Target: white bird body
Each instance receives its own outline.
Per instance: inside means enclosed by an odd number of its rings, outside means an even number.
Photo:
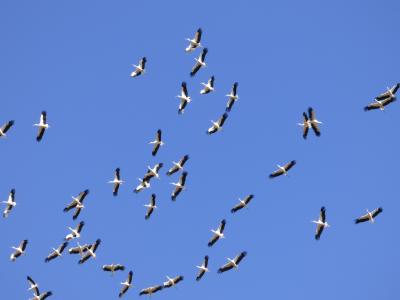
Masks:
[[[214,76],[212,76],[208,81],[207,83],[201,82],[201,85],[205,86],[204,87],[200,92],[200,94],[207,94],[214,91],[214,86],[213,82],[214,80]]]

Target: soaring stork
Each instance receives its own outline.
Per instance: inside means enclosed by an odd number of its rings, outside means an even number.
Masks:
[[[25,254],[25,250],[27,246],[28,242],[28,240],[23,240],[18,247],[10,247],[15,250],[14,251],[11,255],[10,258],[10,260],[14,262],[17,258],[23,254]]]
[[[238,269],[238,266],[241,261],[247,254],[247,253],[248,252],[244,251],[239,254],[233,259],[227,258],[228,261],[230,261],[223,266],[218,269],[218,273],[222,273],[227,271],[233,268]]]
[[[116,196],[118,195],[118,193],[120,185],[124,183],[123,179],[122,181],[121,179],[120,172],[120,168],[116,168],[115,170],[114,179],[112,181],[108,181],[108,183],[112,183],[113,185],[113,195]]]
[[[255,195],[251,194],[247,196],[243,199],[244,200],[239,199],[239,203],[236,205],[231,209],[231,213],[234,213],[246,207],[254,197],[254,196]]]
[[[283,166],[277,165],[278,169],[269,175],[270,178],[274,178],[283,175],[287,175],[289,170],[297,163],[295,162],[297,161],[293,160]]]
[[[223,234],[226,223],[226,221],[224,218],[220,223],[220,224],[217,230],[215,230],[211,229],[211,233],[212,231],[214,235],[212,237],[209,241],[208,244],[209,247],[213,246],[220,238],[225,238],[224,233]]]
[[[207,94],[214,91],[214,76],[210,76],[212,77],[207,81],[207,83],[200,82],[202,83],[200,84],[204,86],[202,90],[201,89],[200,94]]]
[[[135,67],[135,69],[131,74],[131,75],[129,76],[134,77],[140,76],[140,75],[145,73],[145,66],[147,61],[146,57],[144,57],[139,61],[139,65],[131,65]]]
[[[189,41],[189,44],[185,50],[187,52],[191,52],[195,50],[196,48],[201,47],[201,43],[202,29],[200,28],[199,27],[195,34],[194,38],[192,39],[187,38],[186,40]]]
[[[175,188],[171,195],[171,199],[174,201],[175,201],[178,195],[185,189],[185,185],[186,179],[188,173],[185,170],[180,177],[178,182],[176,183],[170,183],[175,186]]]
[[[163,289],[163,286],[161,285],[155,285],[157,286],[152,286],[141,290],[139,294],[140,296],[143,295],[148,295],[150,296],[155,293]]]
[[[155,140],[149,143],[149,144],[153,144],[152,156],[155,156],[157,153],[161,145],[162,147],[165,143],[162,140],[162,133],[161,129],[158,129],[157,133],[156,138]]]
[[[320,215],[318,220],[316,221],[311,221],[316,224],[317,224],[317,227],[315,237],[316,240],[319,240],[322,233],[325,228],[330,226],[326,221],[326,212],[325,207],[321,207],[320,211]]]
[[[381,207],[374,209],[371,213],[367,208],[367,214],[364,215],[356,219],[355,220],[355,224],[361,223],[369,221],[372,223],[374,223],[374,218],[378,215],[383,211],[382,207]]]
[[[62,256],[62,254],[64,250],[68,245],[68,242],[65,242],[61,244],[57,249],[53,248],[53,252],[50,253],[45,259],[46,264],[48,262],[49,262],[54,259],[60,256]]]
[[[83,202],[86,197],[89,193],[89,189],[87,189],[82,192],[76,197],[73,197],[72,195],[72,202],[65,207],[63,211],[66,212],[70,211],[71,209],[75,208],[75,212],[73,216],[73,220],[77,219],[81,211],[84,207]]]
[[[29,276],[27,276],[27,279],[30,286],[28,290],[33,290],[33,291],[35,295],[39,295],[40,294],[39,289],[39,285]]]
[[[32,300],[44,300],[49,297],[52,296],[52,291],[47,291],[41,294],[35,294],[33,298],[29,299]]]
[[[75,238],[79,238],[81,236],[80,234],[85,224],[84,220],[83,222],[82,220],[76,227],[75,229],[70,227],[67,228],[72,232],[66,236],[65,239],[67,241],[69,241]]]
[[[167,281],[163,283],[163,287],[166,288],[174,287],[177,284],[184,279],[184,276],[180,275],[173,278],[168,277],[170,276],[165,276],[167,277]]]
[[[393,98],[396,97],[396,93],[400,86],[400,83],[396,83],[392,88],[388,88],[387,91],[381,94],[374,98],[379,101],[382,100],[389,98]]]
[[[99,240],[98,238],[87,250],[84,256],[80,259],[78,263],[81,264],[82,264],[86,261],[91,257],[96,258],[96,253],[95,253],[98,247],[101,242],[100,238]]]
[[[219,120],[215,122],[211,120],[211,121],[213,125],[207,130],[207,134],[211,135],[212,134],[221,130],[222,130],[224,124],[226,119],[228,118],[228,114],[226,113],[224,113],[219,119]]]
[[[113,272],[120,271],[124,271],[126,267],[121,264],[110,264],[108,265],[103,265],[102,267],[103,271],[110,272],[113,274],[115,273]]]
[[[174,166],[170,168],[166,174],[169,176],[179,171],[180,170],[182,170],[184,165],[189,158],[189,155],[184,155],[179,161],[177,164],[174,160],[173,163]]]
[[[163,163],[157,163],[152,169],[149,165],[148,168],[148,170],[144,177],[143,176],[143,181],[150,182],[150,180],[154,177],[159,178],[159,170],[163,167]]]
[[[200,69],[201,68],[206,66],[205,59],[206,56],[208,52],[208,49],[204,47],[201,53],[198,58],[195,58],[196,63],[193,67],[190,73],[190,76],[193,77]]]
[[[156,203],[156,196],[157,195],[153,194],[151,196],[150,203],[143,206],[147,207],[146,216],[145,214],[145,219],[148,220],[152,214],[154,210],[155,209],[157,208]]]
[[[198,281],[203,277],[206,272],[209,272],[208,266],[208,262],[209,258],[207,254],[204,258],[204,259],[201,266],[196,266],[199,270],[199,271],[196,277],[196,281]]]
[[[141,191],[145,189],[150,188],[150,182],[143,180],[139,178],[138,179],[140,182],[140,184],[136,187],[134,191],[135,193],[139,193]]]
[[[88,249],[92,246],[89,244],[80,245],[78,241],[78,245],[77,247],[73,247],[68,250],[69,253],[72,254],[80,254],[82,257],[84,253],[88,251]]]
[[[180,99],[180,102],[178,110],[178,114],[183,114],[186,106],[187,106],[187,104],[191,102],[191,97],[188,95],[187,86],[186,82],[182,82],[181,87],[181,94],[176,96],[176,97]]]
[[[322,122],[318,121],[316,118],[313,108],[309,107],[308,110],[308,117],[307,115],[304,111],[303,114],[303,123],[301,123],[297,124],[303,127],[303,138],[306,139],[308,134],[309,129],[312,128],[317,137],[318,136],[320,136],[320,130],[318,126],[320,124],[322,124]]]
[[[38,133],[36,139],[39,143],[41,141],[45,132],[45,130],[49,128],[50,127],[48,123],[47,122],[47,113],[46,111],[42,111],[41,113],[40,120],[39,124],[34,124],[34,126],[38,127]]]
[[[226,95],[229,98],[227,103],[226,110],[228,112],[230,112],[234,104],[239,98],[239,95],[238,97],[237,92],[238,82],[235,82],[233,85],[230,93]]]
[[[128,273],[128,277],[125,281],[121,283],[122,287],[120,291],[119,296],[120,298],[132,287],[133,271],[131,271]]]
[[[367,111],[372,110],[379,109],[382,111],[384,111],[386,106],[396,100],[396,97],[394,96],[392,97],[385,98],[381,100],[379,100],[375,99],[374,102],[371,103],[364,107],[364,110]]]
[[[14,124],[14,120],[11,120],[9,121],[0,128],[0,139],[1,137],[5,137],[7,136],[6,133]]]
[[[15,195],[15,189],[11,189],[11,190],[8,197],[7,201],[2,201],[2,203],[6,204],[6,206],[3,213],[3,217],[6,218],[7,218],[12,209],[16,206]]]

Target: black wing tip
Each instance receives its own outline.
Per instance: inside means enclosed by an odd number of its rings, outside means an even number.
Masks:
[[[354,222],[355,224],[359,224],[360,222],[360,220],[359,219],[355,219]]]
[[[369,106],[365,106],[364,109],[364,111],[369,111],[370,110]]]
[[[143,62],[147,62],[147,58],[146,57],[142,57]]]
[[[47,113],[47,111],[46,110],[42,110],[41,114],[46,115]]]
[[[231,210],[231,213],[235,213],[236,211],[233,207]]]

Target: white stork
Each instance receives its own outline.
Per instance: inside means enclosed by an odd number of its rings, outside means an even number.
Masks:
[[[387,88],[387,91],[381,94],[374,98],[379,101],[382,100],[389,98],[393,98],[396,97],[396,93],[398,90],[400,86],[400,83],[396,83],[392,88]]]
[[[128,277],[125,281],[121,283],[122,287],[119,294],[119,298],[120,298],[132,287],[133,271],[131,271],[128,273]]]
[[[6,134],[9,129],[14,125],[14,120],[11,120],[9,121],[3,125],[0,129],[0,139],[1,137],[5,137],[7,136]]]
[[[195,34],[194,38],[192,39],[187,38],[186,40],[189,41],[189,44],[185,50],[187,52],[191,52],[195,50],[196,48],[201,47],[201,43],[202,29],[200,28],[199,27]]]
[[[316,221],[311,221],[316,224],[317,224],[317,227],[315,235],[315,239],[318,240],[319,240],[322,233],[325,228],[330,227],[326,220],[326,212],[325,207],[321,207],[319,219]]]
[[[73,247],[68,250],[69,253],[72,254],[80,254],[82,257],[84,253],[88,251],[88,249],[92,246],[89,244],[80,245],[78,241],[77,246],[78,247]]]
[[[178,114],[183,114],[187,104],[191,102],[191,97],[188,95],[187,86],[186,82],[182,82],[181,85],[181,94],[176,96],[176,97],[180,99],[180,102],[178,110]]]
[[[209,272],[208,266],[208,262],[209,258],[207,254],[204,258],[204,259],[201,266],[196,266],[199,270],[199,271],[196,277],[196,281],[198,281],[203,277],[206,272]]]
[[[203,89],[200,92],[200,94],[207,94],[214,91],[214,76],[210,76],[212,77],[206,82],[208,83],[201,82],[201,85],[203,85]]]
[[[114,274],[114,272],[119,271],[124,271],[126,267],[121,264],[110,264],[108,265],[103,265],[102,267],[103,271],[108,272],[112,272],[110,273]]]
[[[166,174],[169,176],[183,169],[183,167],[188,159],[189,159],[189,155],[184,155],[179,161],[178,163],[174,161],[173,160],[173,164],[174,166],[170,168]]]
[[[145,68],[147,60],[146,57],[144,57],[139,61],[139,65],[131,65],[135,67],[135,69],[131,74],[130,76],[133,78],[134,77],[140,76],[140,75],[145,73]]]
[[[211,233],[212,231],[214,235],[212,237],[209,241],[208,244],[209,247],[213,246],[220,238],[225,238],[224,233],[223,234],[226,223],[226,221],[224,218],[220,223],[220,224],[217,230],[215,230],[211,229]]]
[[[16,206],[15,195],[15,189],[11,189],[11,190],[8,197],[7,201],[2,201],[2,203],[6,204],[6,206],[3,213],[3,217],[6,218],[7,218],[12,209]]]
[[[65,239],[67,241],[69,241],[75,238],[80,238],[81,234],[80,234],[85,224],[84,220],[83,222],[82,220],[76,227],[75,229],[70,227],[67,228],[72,232],[66,236]]]
[[[141,191],[145,189],[150,188],[150,182],[143,180],[139,178],[138,179],[140,182],[140,184],[136,187],[134,191],[135,193],[139,193]]]
[[[156,203],[156,196],[157,195],[153,194],[151,196],[150,203],[143,206],[147,207],[146,216],[145,214],[145,219],[148,220],[152,214],[154,210],[155,209],[157,208]]]
[[[159,179],[159,170],[163,167],[163,163],[157,163],[152,169],[149,165],[148,167],[148,171],[143,178],[143,181],[151,182],[149,181],[154,177],[155,177]]]
[[[53,292],[52,294],[52,291],[48,291],[46,292],[45,292],[41,294],[35,294],[33,298],[29,299],[32,300],[44,300],[49,297],[52,296]]]
[[[80,259],[78,263],[81,264],[82,264],[86,261],[91,257],[96,258],[96,253],[95,253],[97,249],[101,242],[100,238],[99,240],[98,238],[88,249],[86,252],[85,256],[84,256]]]
[[[184,279],[184,276],[180,275],[173,278],[168,277],[170,276],[165,276],[167,277],[167,281],[163,283],[163,287],[166,288],[174,287],[177,284]]]
[[[211,120],[211,121],[213,125],[207,130],[207,134],[211,135],[212,134],[221,130],[222,130],[223,126],[225,122],[228,117],[228,115],[229,114],[225,113],[219,118],[219,120],[215,122]]]
[[[230,112],[234,104],[239,98],[238,94],[237,93],[238,82],[235,82],[233,85],[230,93],[226,95],[229,98],[227,103],[226,110],[228,112]]]
[[[303,114],[303,123],[298,123],[298,125],[303,127],[303,138],[306,139],[308,134],[309,129],[312,128],[315,134],[315,135],[319,137],[321,133],[318,125],[323,123],[317,120],[313,108],[309,107],[308,110],[308,116],[304,111]]]
[[[171,199],[174,201],[175,201],[177,197],[186,187],[185,188],[186,178],[188,173],[185,170],[180,177],[178,182],[176,183],[170,183],[175,186],[175,188],[171,195]]]
[[[246,207],[254,197],[255,196],[251,194],[247,196],[243,199],[244,200],[239,199],[239,203],[236,205],[231,209],[231,213],[234,213]]]
[[[166,144],[162,141],[162,133],[161,129],[158,129],[156,137],[157,138],[153,141],[149,142],[149,144],[153,144],[152,156],[155,156],[157,153],[161,145],[162,146]]]
[[[73,216],[73,220],[77,219],[81,211],[84,207],[83,202],[86,197],[89,193],[89,189],[87,189],[82,192],[76,197],[72,196],[72,202],[65,207],[63,211],[66,212],[70,211],[71,209],[75,208],[75,212]]]
[[[381,207],[374,209],[371,213],[367,208],[367,214],[364,215],[356,219],[355,220],[355,224],[361,223],[369,221],[372,223],[374,223],[374,218],[378,215],[383,211],[382,207]]]
[[[62,256],[62,254],[64,250],[68,245],[68,242],[65,242],[61,244],[57,249],[53,248],[53,252],[52,252],[45,258],[45,262],[47,263],[56,258]]]
[[[391,103],[395,101],[396,101],[396,97],[392,96],[394,97],[383,98],[385,99],[379,100],[375,99],[374,102],[371,103],[364,107],[364,110],[367,111],[378,109],[379,109],[382,111],[384,111],[386,106]]]
[[[218,273],[222,273],[227,271],[233,269],[233,268],[238,269],[238,266],[241,261],[247,254],[247,252],[245,251],[243,251],[233,259],[227,258],[228,261],[230,261],[223,266],[218,269]]]
[[[10,260],[14,262],[17,258],[23,254],[25,254],[25,252],[28,242],[28,240],[23,240],[18,247],[10,247],[15,250],[14,251],[11,255],[10,258]]]
[[[113,195],[116,196],[118,195],[118,193],[120,185],[124,183],[123,179],[122,181],[121,179],[120,172],[120,168],[116,168],[115,170],[114,179],[111,181],[109,181],[107,182],[113,184]]]
[[[277,165],[278,169],[269,175],[269,176],[271,179],[282,175],[287,175],[289,170],[297,163],[295,162],[297,161],[293,160],[283,166]]]
[[[29,276],[27,276],[27,279],[30,286],[28,289],[28,291],[31,290],[33,290],[34,294],[38,295],[40,294],[39,289],[39,285]]]
[[[204,48],[198,58],[195,58],[196,63],[193,67],[190,73],[190,76],[193,77],[200,69],[201,68],[206,66],[205,59],[206,56],[208,52],[208,49],[206,48]]]
[[[161,285],[155,285],[157,286],[152,286],[141,290],[139,294],[140,296],[143,295],[148,295],[150,296],[155,293],[163,289],[163,286]]]
[[[38,127],[38,133],[36,139],[39,143],[42,139],[46,129],[50,128],[49,124],[47,122],[47,112],[42,110],[40,118],[40,122],[38,124],[34,124],[34,126]]]

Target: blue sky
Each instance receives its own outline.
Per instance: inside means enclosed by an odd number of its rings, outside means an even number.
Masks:
[[[324,299],[394,299],[400,292],[397,281],[400,271],[396,218],[399,210],[396,171],[399,167],[398,103],[394,103],[383,113],[379,111],[364,112],[362,108],[378,94],[399,81],[397,66],[400,44],[397,40],[398,1],[257,1],[203,1],[199,2],[161,1],[6,1],[0,2],[1,47],[0,96],[2,105],[0,123],[12,119],[16,121],[7,138],[0,140],[2,163],[0,199],[5,201],[11,187],[16,189],[17,206],[6,220],[1,220],[2,236],[0,244],[2,295],[3,299],[22,299],[31,297],[25,277],[30,274],[44,290],[53,290],[53,299],[116,299],[127,272],[111,276],[100,269],[103,264],[122,263],[134,271],[134,288],[126,294],[126,299],[138,297],[139,289],[165,281],[165,276],[185,275],[185,281],[177,287],[153,296],[162,299],[237,299],[241,298],[306,299],[323,295]],[[78,257],[67,255],[46,265],[44,260],[53,247],[57,247],[68,232],[66,227],[76,225],[71,216],[62,212],[70,197],[87,188],[91,191],[79,219],[86,222],[81,243],[102,239],[97,259],[78,266]],[[171,185],[179,176],[154,180],[151,189],[136,195],[132,191],[148,166],[162,161],[165,165],[162,173],[184,154],[189,154],[187,188],[173,204],[170,199]],[[207,66],[191,79],[189,73],[197,53],[185,54],[186,38],[192,36],[198,27],[203,27],[203,44],[208,47]],[[223,113],[231,84],[239,81],[239,100],[235,105],[222,131],[212,136],[205,135],[211,119],[217,119]],[[301,114],[310,106],[314,107],[319,120],[323,121],[321,138],[310,136],[306,142],[301,138]],[[315,227],[310,221],[316,218],[322,205],[327,208],[327,220],[331,225],[318,243],[313,239]],[[238,272],[216,274],[217,268],[242,250],[249,252]],[[181,81],[187,81],[192,100],[182,117],[176,114]],[[268,175],[277,165],[293,159],[299,162],[288,177],[269,180]],[[35,140],[36,130],[32,125],[38,121],[41,110],[47,110],[50,128],[39,145]],[[226,238],[209,250],[207,242],[222,217],[227,219]],[[381,205],[384,211],[374,224],[353,225],[354,218]],[[30,242],[25,256],[12,263],[8,260],[12,247],[25,238]],[[153,159],[149,144],[158,128],[162,128],[166,144]],[[231,216],[230,209],[239,198],[251,193],[256,196],[248,209]],[[113,198],[110,184],[115,167],[120,167],[125,184],[121,187],[119,197]],[[199,284],[195,281],[196,267],[207,253],[210,257],[210,271]],[[148,58],[147,73],[142,77],[130,79],[131,68],[143,55]],[[149,221],[144,221],[145,205],[153,192],[157,194],[158,208]],[[215,94],[200,95],[201,84],[215,75]]]

